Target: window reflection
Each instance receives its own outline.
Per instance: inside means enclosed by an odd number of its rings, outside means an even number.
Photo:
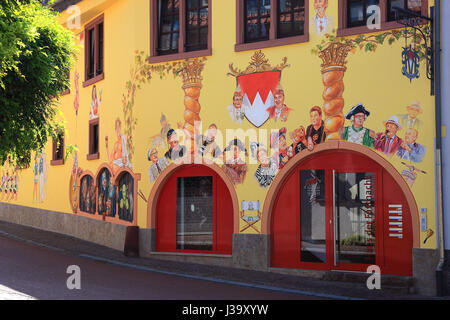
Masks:
[[[213,180],[211,176],[207,177],[177,177],[177,249],[186,250],[213,250]]]
[[[312,262],[321,263],[326,262],[326,242],[325,215],[326,211],[325,194],[325,170],[306,170],[300,172],[300,200],[301,206],[300,211],[301,247],[300,260],[303,262]]]

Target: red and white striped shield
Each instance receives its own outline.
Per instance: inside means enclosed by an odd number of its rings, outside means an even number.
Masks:
[[[274,105],[274,96],[275,90],[280,80],[281,75],[281,71],[271,71],[267,72],[260,72],[239,76],[237,78],[237,82],[241,87],[244,95],[243,104],[248,106],[245,111],[245,115],[249,122],[253,124],[256,127],[261,127],[269,118],[269,114],[266,110]]]

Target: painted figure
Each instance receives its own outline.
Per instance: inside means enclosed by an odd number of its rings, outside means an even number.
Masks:
[[[106,215],[109,216],[115,216],[116,210],[116,188],[113,184],[113,182],[111,178],[110,177],[109,186],[108,198],[106,204]]]
[[[310,111],[310,116],[311,124],[307,128],[306,134],[306,138],[308,142],[308,150],[312,151],[315,145],[325,142],[326,136],[324,129],[324,122],[322,119],[322,109],[318,106],[313,106]]]
[[[43,151],[39,152],[38,161],[39,165],[38,169],[39,181],[38,190],[39,188],[39,202],[43,202],[44,200],[45,193],[47,180],[47,170],[46,155]]]
[[[158,177],[163,170],[169,165],[169,161],[165,158],[158,158],[158,154],[157,150],[154,148],[148,151],[148,160],[152,163],[148,171],[150,183],[153,183]]]
[[[417,163],[418,162],[422,162],[426,152],[426,148],[422,145],[417,143],[416,141],[418,137],[418,130],[411,128],[407,128],[405,135],[405,139],[399,148],[398,147],[397,156],[404,160],[406,160]]]
[[[288,118],[289,114],[289,113],[293,110],[289,108],[284,104],[285,98],[285,94],[283,89],[279,83],[274,94],[274,101],[275,105],[271,107],[269,107],[266,111],[268,112],[269,116],[270,119],[274,119],[276,121],[281,120],[282,122],[286,122]]]
[[[39,170],[38,153],[36,153],[34,158],[33,171],[34,176],[33,195],[33,202],[38,202],[38,190],[39,174]]]
[[[224,151],[225,155],[225,163],[222,167],[226,174],[230,177],[232,181],[235,185],[243,183],[245,179],[248,167],[244,160],[240,159],[240,152],[245,152],[245,156],[248,156],[248,153],[242,142],[238,139],[232,140]]]
[[[98,118],[99,112],[99,108],[101,104],[102,98],[102,91],[101,89],[99,93],[100,95],[99,99],[97,96],[97,89],[95,84],[92,89],[92,92],[91,99],[92,97],[91,106],[89,117],[91,119],[93,119]]]
[[[211,124],[208,129],[207,136],[198,135],[196,139],[196,143],[198,147],[198,152],[202,157],[204,162],[209,163],[213,163],[213,159],[222,158],[223,154],[220,148],[216,143],[217,127],[215,124]]]
[[[412,128],[418,130],[422,127],[422,122],[418,117],[422,112],[421,108],[420,103],[414,101],[411,105],[406,107],[407,110],[407,114],[405,114],[399,115],[399,118],[403,127],[408,128]]]
[[[134,200],[134,181],[131,175],[127,174],[120,180],[119,187],[119,196],[118,200],[119,208],[119,218],[126,221],[133,222]]]
[[[288,152],[290,157],[291,158],[302,151],[302,150],[307,149],[308,145],[308,140],[307,142],[305,128],[302,126],[299,127],[289,134],[293,143],[292,144],[289,148]]]
[[[278,133],[272,133],[271,138],[271,148],[277,150],[273,155],[273,159],[277,164],[280,170],[281,169],[286,165],[290,158],[288,154],[288,149],[286,141],[286,128],[281,128]]]
[[[316,12],[316,14],[313,19],[311,23],[315,28],[318,35],[323,35],[327,33],[330,33],[333,28],[332,26],[333,22],[331,18],[327,15],[326,16],[326,12],[328,5],[328,0],[314,0],[314,8]]]
[[[106,136],[105,138],[107,154],[111,165],[113,169],[113,175],[117,175],[116,174],[120,168],[127,167],[131,169],[132,168],[131,164],[129,160],[129,153],[127,147],[127,140],[125,135],[121,133],[121,122],[119,118],[117,118],[115,124],[115,128],[116,132],[117,140],[114,145],[113,151],[109,154],[108,143],[108,137]]]
[[[253,142],[250,146],[253,157],[258,161],[259,165],[254,175],[258,183],[261,187],[266,188],[270,186],[278,171],[278,167],[277,162],[272,159],[268,155],[267,149],[261,145]],[[248,208],[249,211],[253,209]]]
[[[178,136],[177,135],[175,130],[174,129],[170,129],[167,134],[167,138],[169,149],[165,154],[165,158],[174,161],[183,158],[186,154],[186,147],[184,146],[179,144]]]
[[[75,92],[74,101],[74,107],[76,114],[77,115],[78,115],[79,103],[79,82],[78,84],[79,77],[79,73],[77,72],[75,72],[74,75]]]
[[[401,174],[405,180],[410,186],[411,187],[413,186],[415,182],[417,177],[417,173],[421,173],[426,174],[426,172],[412,165],[409,165],[403,162],[401,163],[407,167],[407,169],[402,170]]]
[[[355,143],[369,147],[373,149],[373,145],[375,136],[375,132],[364,127],[364,123],[367,119],[370,113],[361,103],[355,106],[347,113],[346,118],[352,122],[352,126],[345,127],[341,129],[341,136],[343,140]]]
[[[402,144],[403,140],[397,136],[397,132],[402,128],[396,116],[391,116],[388,120],[384,122],[386,130],[382,133],[378,133],[375,138],[374,144],[374,148],[379,151],[384,153],[388,157],[392,157],[396,153],[398,149]]]
[[[228,111],[233,122],[238,122],[236,123],[242,124],[243,119],[245,118],[245,114],[248,107],[248,106],[243,103],[244,95],[243,93],[240,85],[239,84],[233,96],[233,104],[228,106]]]
[[[171,128],[170,124],[169,124],[165,115],[161,114],[160,122],[161,126],[161,130],[159,135],[156,135],[150,138],[151,142],[151,148],[162,148],[166,147],[166,138],[167,134]]]

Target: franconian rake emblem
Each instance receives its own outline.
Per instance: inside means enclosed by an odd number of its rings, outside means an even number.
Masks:
[[[269,119],[270,115],[267,109],[271,108],[275,103],[274,98],[277,88],[280,84],[281,72],[284,68],[288,67],[287,58],[284,58],[282,64],[275,67],[271,66],[262,51],[258,51],[252,56],[250,64],[245,71],[237,70],[230,63],[230,72],[227,74],[233,76],[237,79],[237,87],[235,95],[241,96],[242,100],[242,106],[235,105],[239,112],[244,113],[246,119],[256,127],[260,127]],[[230,115],[237,113],[237,110],[230,110]]]
[[[419,57],[418,53],[414,50],[412,49],[411,44],[408,49],[408,47],[402,48],[404,49],[402,55],[402,63],[403,65],[402,70],[402,74],[412,81],[412,79],[419,78],[419,69],[420,65],[419,62]]]

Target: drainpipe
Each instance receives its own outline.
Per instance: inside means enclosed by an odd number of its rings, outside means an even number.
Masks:
[[[442,141],[441,102],[442,104],[441,97],[441,0],[435,0],[434,14],[435,34],[435,50],[434,54],[435,60],[435,97],[436,119],[436,180],[437,202],[438,228],[439,254],[440,258],[436,271],[437,296],[443,296],[445,293],[443,270],[445,261],[444,230],[443,221],[443,202],[442,195],[443,191],[442,184]]]

